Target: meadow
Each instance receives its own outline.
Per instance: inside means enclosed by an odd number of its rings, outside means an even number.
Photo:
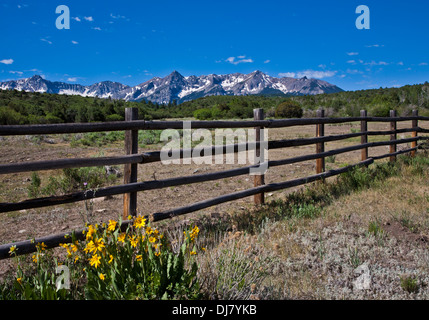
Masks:
[[[131,229],[121,230],[117,229],[122,213],[122,197],[103,198],[71,205],[25,210],[3,214],[0,230],[1,244],[63,232],[70,232],[88,225],[89,231],[85,241],[47,251],[41,243],[37,254],[15,257],[0,261],[0,298],[9,299],[293,299],[427,299],[429,256],[428,246],[429,214],[429,188],[427,184],[429,162],[426,151],[420,150],[416,158],[398,157],[397,163],[378,162],[365,169],[359,169],[324,182],[266,194],[266,205],[255,208],[250,198],[224,204],[180,217],[152,224],[136,219]],[[123,153],[123,133],[111,133],[17,137],[2,137],[0,163],[61,158],[119,155]],[[122,167],[116,167],[113,175],[107,175],[104,168],[87,168],[72,170],[54,170],[1,175],[0,202],[20,201],[32,196],[45,196],[64,193],[83,188],[94,188],[121,183]],[[138,194],[138,214],[145,215],[251,187],[254,177],[241,176],[224,180],[143,192]],[[235,168],[240,165],[165,165],[156,163],[139,166],[138,182]],[[279,182],[315,174],[315,160],[267,170],[266,182]],[[313,137],[315,126],[269,129],[269,140]],[[326,158],[327,170],[358,162],[361,154],[357,151]],[[313,146],[270,150],[269,159],[282,159],[315,152]],[[139,151],[160,150],[159,132],[144,132],[139,135]],[[71,271],[71,289],[56,290],[56,268],[59,264],[68,266]],[[359,128],[359,122],[325,126],[325,135],[356,132]],[[359,143],[356,138],[326,143],[326,151]],[[369,287],[362,288],[356,285],[361,275],[356,269],[363,266],[370,279]],[[370,156],[388,153],[388,147],[370,148]],[[387,130],[387,124],[372,123],[369,130]],[[397,129],[410,125],[400,122]],[[369,137],[370,143],[381,137]]]

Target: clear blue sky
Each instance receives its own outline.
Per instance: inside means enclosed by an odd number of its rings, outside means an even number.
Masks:
[[[87,85],[100,81],[109,80],[131,85],[139,84],[155,76],[164,77],[175,69],[185,76],[208,74],[245,73],[260,70],[272,76],[316,77],[337,85],[346,90],[399,86],[424,82],[429,79],[429,1],[419,0],[397,1],[366,0],[358,1],[351,0],[261,1],[246,0],[150,1],[105,1],[62,1],[0,0],[0,81],[23,78],[39,74],[52,81],[62,81]],[[58,16],[54,11],[58,5],[67,5],[70,10],[70,29],[57,30],[55,23]],[[357,30],[355,23],[359,15],[355,12],[358,5],[367,5],[370,10],[370,30]]]

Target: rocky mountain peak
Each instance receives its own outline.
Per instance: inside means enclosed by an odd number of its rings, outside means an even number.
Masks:
[[[105,81],[86,86],[61,82],[52,82],[44,79],[39,75],[35,75],[30,78],[10,81],[0,83],[0,89],[13,89],[34,92],[42,92],[88,96],[97,96],[103,98],[123,99],[129,101],[135,101],[146,100],[161,104],[167,104],[175,100],[179,103],[210,95],[261,95],[265,94],[276,95],[308,95],[339,92],[343,90],[325,81],[314,79],[309,79],[305,76],[299,79],[291,78],[279,78],[271,77],[258,69],[248,74],[237,73],[221,75],[214,74],[197,76],[184,76],[175,70],[164,78],[156,77],[134,87],[130,87],[117,82]]]

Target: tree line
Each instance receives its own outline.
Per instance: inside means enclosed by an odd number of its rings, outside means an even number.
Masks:
[[[412,109],[418,109],[421,115],[429,116],[429,83],[405,86],[398,88],[384,88],[342,92],[338,93],[302,96],[269,96],[259,95],[237,96],[209,96],[178,104],[174,101],[168,104],[159,104],[148,101],[132,102],[94,97],[83,97],[75,95],[65,95],[9,90],[0,90],[0,125],[24,124],[61,123],[119,121],[124,120],[125,108],[130,107],[135,107],[139,109],[139,118],[149,120],[176,118],[194,118],[202,120],[217,119],[244,119],[253,117],[253,108],[263,108],[267,117],[310,117],[315,115],[315,109],[324,108],[328,117],[359,116],[361,110],[366,109],[371,116],[388,116],[390,110],[396,110],[400,116],[410,115]]]

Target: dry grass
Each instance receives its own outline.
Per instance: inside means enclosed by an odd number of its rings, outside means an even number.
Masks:
[[[429,161],[423,156],[424,166],[402,163],[392,167],[383,167],[387,174],[372,181],[365,181],[369,186],[348,190],[341,190],[351,186],[343,181],[331,182],[324,186],[319,184],[301,192],[301,196],[285,194],[283,203],[229,215],[218,226],[230,225],[232,231],[226,234],[220,232],[215,238],[212,233],[206,233],[200,241],[211,244],[208,252],[200,257],[200,274],[205,292],[209,298],[232,299],[428,299],[427,287],[429,283],[429,201],[427,184]],[[306,218],[298,218],[289,214],[287,204],[296,201],[307,201],[318,197],[325,200],[313,203],[321,208],[317,215]],[[363,289],[356,286],[361,274],[357,269],[365,266],[369,270],[369,288]],[[217,219],[202,218],[198,222],[202,230],[216,230]],[[263,262],[263,273],[251,273],[259,270],[261,265],[255,263],[255,258]],[[332,197],[324,198],[322,193],[330,191]],[[282,213],[275,213],[280,206]],[[357,172],[357,180],[362,179]],[[422,167],[427,171],[421,173]]]
[[[416,173],[415,168],[404,165],[399,168],[399,174],[373,184],[371,188],[357,191],[339,197],[324,207],[321,215],[315,219],[287,220],[267,223],[258,236],[262,245],[279,260],[267,282],[273,297],[281,299],[423,299],[429,298],[427,287],[429,283],[429,204],[427,180],[428,172],[421,175]],[[364,290],[354,287],[359,275],[355,269],[364,264],[368,266],[371,279],[369,288]],[[404,277],[413,279],[413,290],[404,289]],[[378,229],[374,233],[374,224]]]

